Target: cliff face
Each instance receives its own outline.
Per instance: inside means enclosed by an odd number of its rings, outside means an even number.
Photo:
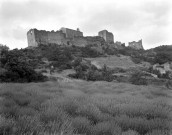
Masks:
[[[137,41],[139,42],[133,41],[134,42],[129,42],[129,45],[128,46],[132,48],[137,50],[144,49],[142,44],[142,40]]]

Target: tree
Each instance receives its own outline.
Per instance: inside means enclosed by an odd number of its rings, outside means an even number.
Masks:
[[[2,74],[0,76],[0,81],[3,82],[24,82],[39,81],[43,81],[45,78],[42,74],[35,72],[33,66],[28,62],[26,57],[25,56],[22,52],[22,51],[15,49],[16,50],[9,51],[4,54],[3,59],[3,67],[6,71]]]
[[[172,54],[165,52],[159,52],[161,53],[157,53],[157,55],[155,57],[154,63],[156,63],[163,64],[167,62],[172,61]]]

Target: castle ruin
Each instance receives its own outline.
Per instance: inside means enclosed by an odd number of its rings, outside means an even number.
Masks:
[[[40,44],[50,44],[67,45],[85,46],[91,44],[101,45],[102,41],[103,40],[109,43],[109,42],[114,43],[113,34],[109,32],[106,30],[101,31],[97,34],[100,36],[90,36],[84,37],[82,32],[79,29],[75,30],[74,30],[67,28],[62,27],[59,31],[49,31],[33,29],[30,29],[27,33],[28,46],[36,47],[37,46]]]
[[[67,28],[62,27],[60,30],[54,31],[49,31],[33,29],[30,29],[27,33],[28,46],[31,47],[36,47],[41,44],[48,45],[48,44],[67,45],[73,45],[83,47],[87,45],[94,45],[95,47],[99,47],[105,43],[105,42],[112,47],[119,48],[119,49],[125,47],[125,43],[122,43],[118,41],[114,43],[114,38],[113,33],[106,31],[108,30],[103,30],[99,32],[97,36],[83,36],[83,32],[81,32],[77,27],[77,30],[75,30]],[[129,47],[139,50],[139,49],[143,49],[142,42],[142,40],[137,41],[139,42],[133,41],[134,42],[129,42]]]
[[[113,33],[107,31],[107,30],[103,30],[98,33],[99,36],[104,38],[105,41],[109,43],[113,43],[114,42],[114,38]]]
[[[136,41],[130,42],[129,41],[128,46],[132,48],[137,50],[144,49],[142,43],[142,39],[137,42]]]

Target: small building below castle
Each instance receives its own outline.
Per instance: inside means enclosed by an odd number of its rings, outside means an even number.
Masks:
[[[137,42],[136,41],[130,42],[129,41],[128,46],[134,49],[139,50],[144,49],[142,43],[142,39]]]

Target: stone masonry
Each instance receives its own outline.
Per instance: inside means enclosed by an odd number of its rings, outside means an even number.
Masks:
[[[132,48],[137,50],[144,49],[142,43],[142,39],[137,42],[135,41],[132,42],[129,42],[128,46]]]
[[[106,42],[110,43],[114,43],[114,38],[113,33],[107,31],[107,30],[103,30],[101,31],[97,34],[101,37],[103,37]]]
[[[106,31],[108,30],[103,30],[99,32],[98,31],[98,36],[83,36],[83,32],[81,32],[77,27],[77,30],[75,30],[67,28],[62,27],[60,30],[54,31],[49,31],[33,29],[30,29],[27,33],[28,46],[31,47],[36,47],[41,44],[48,45],[48,44],[67,45],[73,45],[83,47],[87,45],[93,45],[99,47],[103,45],[104,45],[105,42],[112,46],[114,48],[120,48],[125,47],[125,44],[120,42],[115,42],[114,44],[114,38],[113,33]],[[137,41],[139,42],[133,41],[134,42],[129,42],[129,47],[131,47],[135,49],[143,49],[142,42],[142,40]]]
[[[74,30],[67,28],[62,27],[59,31],[47,31],[43,30],[31,29],[27,32],[28,46],[36,47],[37,46],[40,44],[50,44],[67,45],[85,46],[87,45],[94,44],[101,46],[102,42],[102,41],[110,43],[114,43],[113,38],[113,34],[109,32],[106,30],[101,31],[97,34],[100,36],[90,36],[84,37],[83,34],[84,33],[79,30],[80,29]]]
[[[75,37],[83,37],[83,33],[77,30],[74,30],[66,28],[62,28],[58,31],[48,31],[42,30],[32,29],[27,32],[28,46],[38,46],[40,44],[57,44],[59,45],[64,44],[68,45],[70,44],[72,39]]]

